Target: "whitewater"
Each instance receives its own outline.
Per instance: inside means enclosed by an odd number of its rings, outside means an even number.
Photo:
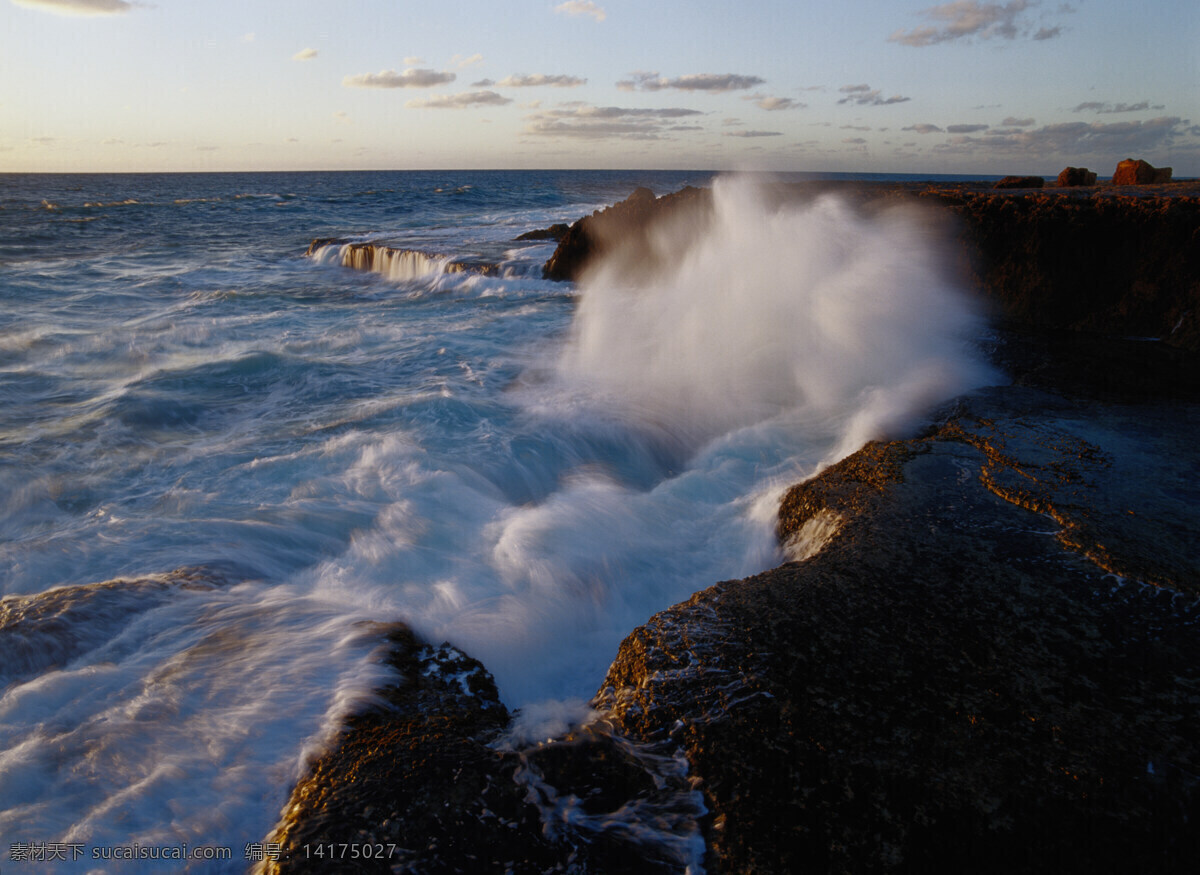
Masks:
[[[716,581],[758,573],[790,557],[774,539],[781,491],[872,438],[911,429],[934,405],[993,378],[973,350],[983,322],[950,273],[939,230],[909,208],[861,211],[833,194],[780,205],[763,197],[759,181],[687,172],[481,172],[0,176],[0,836],[12,843],[232,849],[230,861],[191,861],[192,871],[244,871],[244,847],[268,836],[305,764],[388,679],[377,624],[402,620],[431,642],[449,641],[486,664],[509,708],[582,716],[622,638],[652,615]],[[702,229],[665,229],[652,241],[672,267],[644,279],[603,263],[575,285],[540,278],[554,243],[515,241],[521,232],[575,219],[647,185],[661,195],[687,184],[714,186],[714,216]],[[55,864],[65,871],[179,870],[181,863],[84,859]],[[365,242],[405,254],[370,261],[353,251]]]

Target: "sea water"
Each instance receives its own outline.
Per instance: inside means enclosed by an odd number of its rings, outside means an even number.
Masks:
[[[784,559],[773,530],[781,490],[871,438],[907,428],[932,405],[990,378],[971,350],[981,322],[952,279],[937,231],[910,209],[857,210],[833,194],[772,207],[755,181],[676,172],[385,172],[281,174],[0,176],[0,833],[6,845],[67,844],[65,869],[181,868],[179,864],[90,859],[101,848],[231,848],[231,861],[192,863],[194,870],[242,871],[245,845],[264,840],[308,760],[386,679],[377,624],[403,620],[432,642],[447,640],[484,661],[508,706],[558,716],[585,708],[624,636],[654,613],[717,581],[762,571]],[[698,238],[657,237],[673,268],[643,281],[600,265],[579,286],[540,279],[554,243],[516,243],[518,233],[581,217],[646,185],[659,193],[715,183],[715,213]],[[414,255],[376,272],[343,267],[339,246],[371,240]],[[454,260],[497,265],[488,275],[447,270]]]

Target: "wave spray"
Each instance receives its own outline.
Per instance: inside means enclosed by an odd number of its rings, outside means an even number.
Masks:
[[[711,215],[691,215],[657,229],[647,242],[652,260],[667,267],[639,283],[619,253],[589,272],[571,343],[562,360],[561,373],[648,420],[666,424],[697,442],[792,411],[811,417],[845,419],[844,435],[833,453],[844,456],[866,440],[898,428],[930,405],[980,384],[989,376],[968,344],[983,327],[977,310],[952,281],[944,236],[926,213],[913,205],[858,206],[836,193],[779,202],[778,190],[739,176],[715,180]]]

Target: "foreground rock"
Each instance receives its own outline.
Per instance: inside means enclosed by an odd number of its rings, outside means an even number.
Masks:
[[[966,399],[943,425],[922,439],[869,446],[789,493],[781,509],[781,534],[801,556],[837,532],[815,556],[745,580],[718,584],[652,619],[623,642],[599,699],[619,729],[633,737],[681,745],[706,796],[710,871],[767,873],[895,871],[1028,872],[1185,872],[1200,858],[1200,641],[1196,592],[1200,580],[1195,453],[1188,445],[1200,424],[1200,405],[1162,402],[1136,405],[1073,401],[1035,389],[1013,386]]]
[[[554,872],[682,872],[696,852],[698,803],[677,764],[649,749],[637,749],[598,724],[550,741],[515,739],[506,734],[511,715],[499,700],[493,679],[480,663],[449,645],[428,646],[401,624],[379,630],[391,643],[389,662],[397,671],[397,684],[382,691],[387,703],[351,717],[345,729],[294,790],[278,829],[267,841],[279,849],[258,868],[264,872],[544,873]]]

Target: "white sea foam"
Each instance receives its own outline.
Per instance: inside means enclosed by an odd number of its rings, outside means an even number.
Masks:
[[[679,255],[680,239],[669,232],[654,243],[676,267],[639,286],[603,265],[584,281],[580,308],[566,345],[509,396],[520,406],[518,416],[503,428],[512,454],[500,472],[472,467],[433,471],[415,448],[379,445],[360,463],[397,503],[320,573],[321,587],[371,595],[371,604],[390,606],[435,640],[447,638],[482,660],[497,676],[502,695],[512,705],[591,692],[628,629],[707,584],[761,570],[781,559],[764,497],[877,436],[906,427],[931,404],[978,384],[989,376],[969,348],[979,317],[944,272],[941,243],[922,214],[905,208],[863,213],[835,196],[772,209],[754,186],[734,179],[716,186],[713,223]]]

